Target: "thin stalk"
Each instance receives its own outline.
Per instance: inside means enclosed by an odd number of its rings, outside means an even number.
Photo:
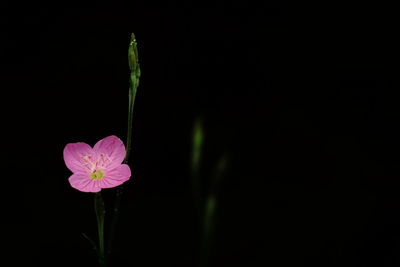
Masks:
[[[99,192],[95,194],[94,202],[98,228],[98,243],[99,241],[98,250],[98,256],[99,264],[101,267],[105,267],[106,265],[105,253],[104,246],[104,227],[105,209],[104,202],[100,192]]]
[[[128,115],[126,151],[126,155],[124,161],[127,165],[129,161],[132,143],[132,135],[133,113],[135,100],[136,96],[137,88],[139,85],[140,72],[140,68],[138,58],[137,45],[135,36],[132,32],[130,42],[128,50],[128,60],[130,72],[129,100],[128,107]],[[108,253],[110,253],[111,247],[112,242],[115,237],[116,226],[117,224],[120,211],[120,205],[123,192],[123,186],[119,186],[116,190],[115,200],[114,205],[113,212],[113,216],[111,224],[110,238],[109,242]]]

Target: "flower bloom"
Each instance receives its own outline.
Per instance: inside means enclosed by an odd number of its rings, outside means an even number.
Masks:
[[[131,170],[127,164],[122,164],[126,154],[125,146],[121,140],[115,136],[109,136],[97,142],[93,148],[87,144],[82,142],[67,144],[63,152],[64,161],[66,165],[73,173],[69,178],[69,182],[73,188],[83,192],[98,192],[104,188],[111,188],[120,185],[129,179],[131,175]]]

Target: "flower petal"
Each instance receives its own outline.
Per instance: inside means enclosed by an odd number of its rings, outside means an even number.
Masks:
[[[81,142],[76,143],[70,143],[65,146],[63,153],[64,160],[67,167],[73,172],[87,172],[90,168],[90,162],[95,162],[95,154],[92,148],[88,144]]]
[[[79,173],[75,173],[69,177],[69,181],[72,187],[80,191],[85,192],[99,192],[101,189],[98,184],[97,181],[90,179],[90,178],[87,174]]]
[[[127,164],[123,164],[111,170],[107,170],[107,171],[104,178],[98,181],[101,188],[110,188],[118,186],[130,179],[131,175],[131,171],[129,166]]]
[[[114,168],[118,166],[118,165],[122,163],[125,157],[126,153],[125,147],[122,141],[118,137],[114,136],[110,136],[101,140],[96,143],[93,149],[99,157],[100,164],[107,168]],[[107,157],[105,158],[101,157],[103,153]]]

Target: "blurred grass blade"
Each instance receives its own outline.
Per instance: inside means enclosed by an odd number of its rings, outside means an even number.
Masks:
[[[215,213],[217,202],[215,196],[209,195],[205,200],[205,207],[203,221],[203,228],[200,247],[200,251],[199,266],[204,267],[209,265],[210,257],[210,253],[214,235],[215,221]]]
[[[193,173],[195,173],[199,171],[201,162],[201,158],[202,150],[204,135],[203,123],[201,118],[197,118],[195,121],[193,129],[192,150],[192,169]]]
[[[229,158],[227,154],[224,154],[219,160],[216,166],[215,167],[211,183],[210,188],[210,194],[213,195],[217,195],[219,191],[223,178],[224,177],[225,177],[226,170],[228,166],[229,160]]]
[[[194,123],[192,137],[191,165],[192,181],[192,186],[194,201],[197,209],[199,213],[200,211],[201,204],[202,198],[201,193],[202,191],[200,177],[200,171],[202,154],[204,138],[204,131],[203,122],[201,118],[197,118]]]
[[[215,236],[216,212],[217,208],[217,196],[222,180],[226,173],[226,169],[228,164],[228,159],[227,155],[223,155],[219,160],[215,167],[209,191],[204,203],[203,224],[202,234],[201,241],[201,248],[200,252],[201,254],[199,264],[200,267],[208,266],[210,258],[210,252],[213,245],[214,240]]]
[[[212,235],[214,228],[214,223],[215,213],[217,202],[215,196],[211,195],[209,195],[206,200],[205,204],[205,208],[203,229],[203,233],[206,241],[211,241],[210,238]]]

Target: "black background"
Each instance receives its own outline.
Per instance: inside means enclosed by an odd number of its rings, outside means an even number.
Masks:
[[[396,266],[400,264],[399,169],[399,93],[398,15],[393,6],[293,6],[286,4],[250,4],[242,1],[208,6],[191,4],[96,6],[89,8],[1,8],[1,50],[2,184],[2,231],[3,259],[29,266],[96,266],[95,254],[80,232],[96,237],[93,195],[80,192],[70,187],[67,180],[70,174],[62,159],[62,150],[67,143],[82,141],[92,145],[100,139],[113,134],[126,139],[128,76],[127,50],[130,32],[134,31],[137,38],[142,74],[134,111],[134,135],[131,165],[133,177],[126,185],[113,262],[114,266],[195,266],[198,241],[190,178],[190,146],[192,126],[196,116],[204,117],[206,133],[203,172],[205,187],[218,159],[226,152],[229,156],[229,166],[218,197],[216,242],[212,250],[211,266],[368,266]],[[113,198],[113,190],[103,190],[108,206]]]

